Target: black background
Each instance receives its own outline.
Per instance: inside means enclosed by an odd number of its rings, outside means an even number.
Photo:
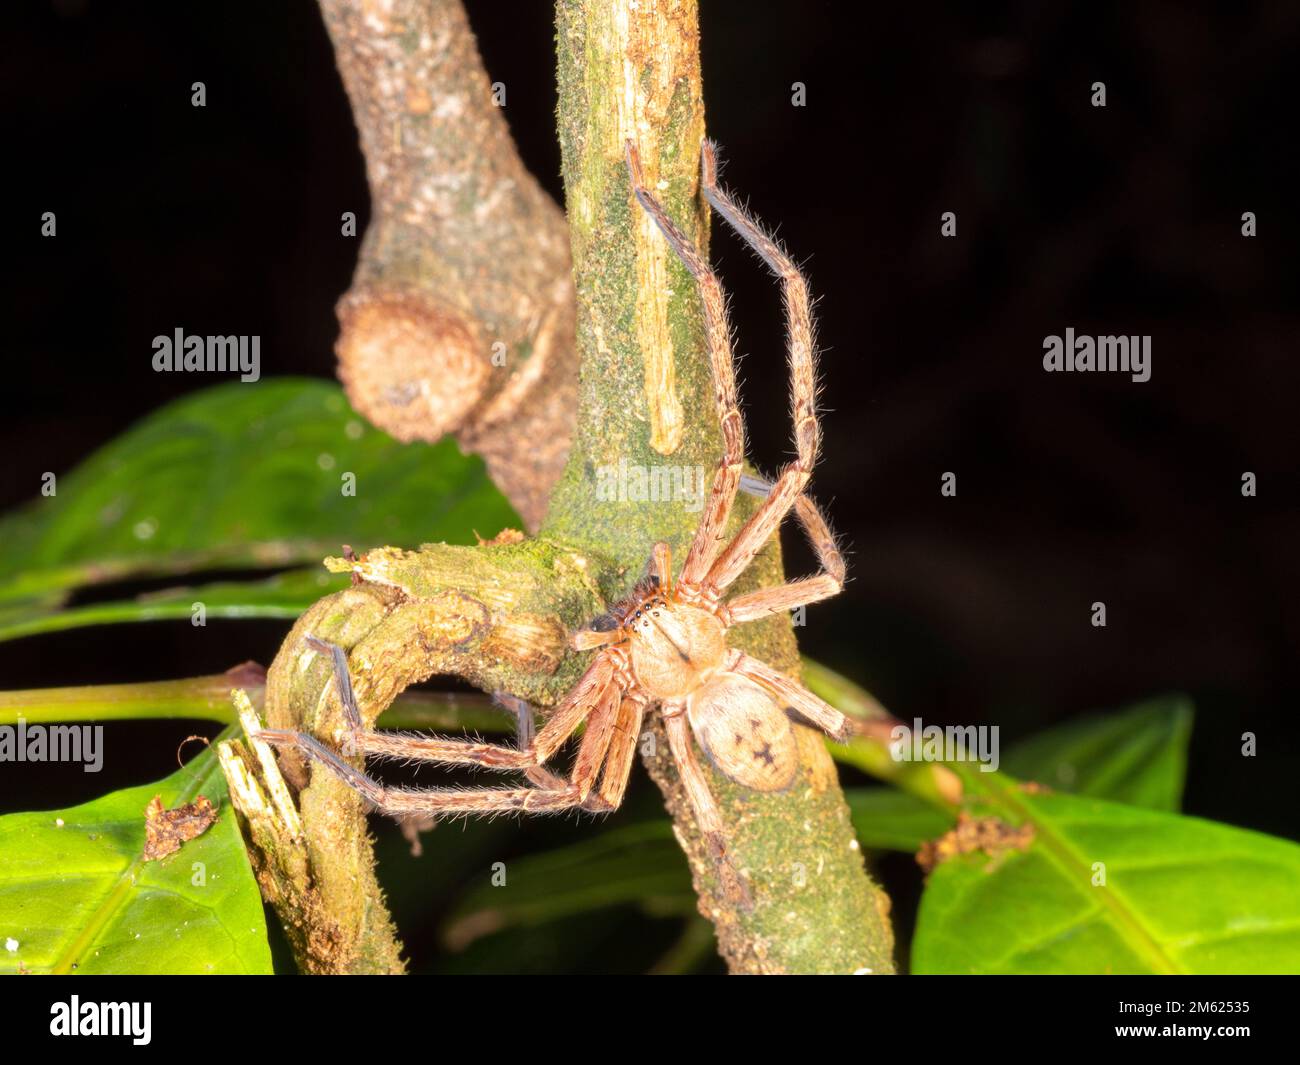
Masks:
[[[1075,715],[1180,690],[1197,704],[1186,811],[1296,837],[1297,644],[1296,282],[1300,4],[873,4],[703,2],[702,45],[709,132],[723,145],[727,180],[806,262],[819,303],[826,403],[825,457],[814,483],[852,552],[846,594],[808,612],[803,649],[865,685],[901,718],[1001,726],[1003,744]],[[43,471],[63,472],[145,414],[212,379],[151,372],[151,337],[171,330],[262,335],[263,375],[333,376],[334,302],[348,285],[357,243],[338,236],[341,211],[368,212],[363,163],[322,24],[312,3],[61,3],[6,5],[3,130],[8,175],[5,396],[0,504],[35,497]],[[213,621],[85,630],[0,645],[3,688],[187,677],[273,656],[288,625]],[[507,83],[507,116],[528,166],[560,198],[550,4],[475,0],[467,5],[492,79]],[[779,293],[740,244],[719,230],[713,247],[732,294],[753,458],[772,469],[788,452]],[[197,727],[185,722],[111,726],[108,767],[97,776],[6,766],[0,788],[6,809],[61,805],[168,773],[177,741]],[[463,964],[433,955],[436,920],[460,882],[403,857],[400,838],[381,828],[387,882],[419,967]],[[1081,333],[1151,334],[1152,379],[1042,372],[1042,338],[1071,326]],[[603,914],[611,946],[574,959],[554,940],[536,945],[536,965],[641,969],[673,938],[669,922]],[[497,859],[592,832],[585,822],[459,828],[457,850]],[[902,856],[882,867],[891,890],[905,899],[917,878]],[[626,819],[654,811],[655,790],[638,774]],[[58,239],[38,237],[44,210],[58,213]],[[940,213],[957,212],[958,239],[940,238]],[[1259,734],[1259,757],[1240,757],[1242,732]],[[957,472],[958,497],[940,497],[942,472]],[[1242,472],[1258,474],[1258,498],[1240,496]],[[1241,212],[1256,212],[1259,236],[1241,237]],[[190,107],[190,84],[206,82],[207,108]],[[1093,601],[1107,603],[1107,628],[1089,624]],[[807,84],[807,107],[790,106],[794,81]],[[1096,80],[1106,82],[1108,106],[1089,105]],[[791,536],[793,565],[811,564]]]

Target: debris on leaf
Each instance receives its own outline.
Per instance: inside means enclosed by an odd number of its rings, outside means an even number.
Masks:
[[[493,539],[485,539],[474,529],[474,534],[479,546],[497,546],[521,543],[526,539],[523,531],[504,527]]]
[[[192,802],[170,810],[164,810],[160,794],[156,795],[145,808],[146,840],[143,856],[144,861],[158,860],[178,851],[182,844],[203,834],[217,819],[217,811],[207,797],[200,795]]]
[[[923,843],[917,854],[917,861],[928,875],[937,865],[960,855],[981,851],[996,861],[988,869],[995,868],[1007,852],[1027,850],[1035,838],[1034,825],[1027,823],[1016,827],[996,817],[973,817],[964,811],[959,814],[956,826],[947,833],[934,840]]]

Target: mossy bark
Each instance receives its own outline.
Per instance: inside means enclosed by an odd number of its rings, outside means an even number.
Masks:
[[[722,450],[698,299],[691,278],[631,196],[624,158],[625,141],[636,142],[648,177],[672,217],[702,247],[707,242],[707,216],[697,192],[704,125],[696,0],[559,0],[557,7],[559,126],[578,302],[578,341],[582,359],[578,423],[568,465],[553,495],[544,533],[613,558],[626,585],[640,575],[653,543],[663,539],[681,559],[699,519],[690,500],[629,500],[609,491],[627,468],[703,470],[711,477]],[[723,896],[656,720],[657,740],[645,762],[664,795],[692,867],[702,913],[716,924],[721,950],[734,972],[891,972],[892,946],[887,897],[868,879],[828,751],[818,735],[799,727],[802,770],[794,788],[773,796],[744,789],[713,772],[710,783],[727,819],[729,851],[753,892],[753,908],[738,907]],[[731,630],[736,645],[797,676],[798,653],[788,617]],[[773,542],[743,577],[736,590],[782,581],[779,545]],[[742,497],[733,519],[737,527],[755,503]]]

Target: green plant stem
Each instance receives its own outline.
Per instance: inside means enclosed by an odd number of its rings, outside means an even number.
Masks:
[[[899,760],[890,750],[891,730],[898,721],[871,695],[857,684],[828,667],[805,657],[802,661],[803,679],[809,690],[842,712],[860,722],[861,732],[844,744],[829,742],[829,748],[836,761],[853,766],[878,779],[949,812],[961,803],[963,791],[960,778],[944,765]]]
[[[244,688],[255,706],[263,703],[265,671],[251,662],[221,674],[165,681],[21,690],[0,692],[0,725],[14,724],[21,718],[31,724],[63,722],[169,719],[207,720],[230,725],[238,719],[229,695],[233,688]],[[508,733],[515,727],[510,717],[485,694],[473,692],[405,691],[379,716],[377,728]],[[955,804],[951,789],[937,782],[953,775],[946,767],[900,762],[892,758],[886,744],[874,736],[858,736],[846,744],[829,744],[832,756],[904,791],[949,809]],[[814,660],[802,658],[803,676],[810,689],[842,712],[865,720],[868,715],[888,715],[864,689]]]
[[[233,724],[238,718],[230,697],[233,688],[243,688],[256,706],[263,702],[264,674],[259,667],[239,667],[249,671],[245,674],[235,672],[169,681],[22,690],[0,692],[0,725],[13,724],[20,718],[32,724],[67,722],[166,719],[191,719]],[[425,692],[403,692],[379,719],[379,727],[401,729],[464,730],[497,733],[512,731],[514,724],[508,714],[493,705],[491,698],[480,693]]]
[[[230,699],[231,688],[242,687],[260,693],[265,675],[261,667],[249,663],[222,674],[175,680],[128,684],[53,688],[0,692],[0,724],[13,724],[20,718],[32,723],[183,718],[233,724],[237,718]]]

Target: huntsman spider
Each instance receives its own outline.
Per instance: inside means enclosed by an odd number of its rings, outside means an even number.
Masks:
[[[574,650],[597,652],[583,675],[535,735],[529,705],[512,701],[519,723],[519,747],[440,737],[403,736],[364,729],[343,649],[309,638],[314,649],[331,654],[352,753],[523,772],[527,786],[417,789],[383,786],[313,737],[292,731],[262,730],[261,739],[291,747],[329,767],[381,812],[398,817],[616,809],[625,793],[644,716],[657,710],[700,831],[732,894],[738,882],[726,852],[721,814],[694,749],[697,743],[717,769],[735,783],[764,793],[790,788],[800,763],[791,715],[841,739],[849,732],[847,718],[791,678],[727,643],[730,628],[834,596],[842,590],[846,567],[822,514],[805,493],[819,449],[813,321],[805,279],[783,249],[717,183],[715,146],[704,142],[700,186],[709,204],[759,255],[783,285],[796,457],[782,470],[752,515],[728,543],[724,534],[741,483],[745,446],[723,289],[717,277],[646,185],[637,150],[628,142],[627,163],[633,193],[698,284],[724,447],[706,509],[675,579],[668,544],[654,544],[647,573],[627,598],[571,638]],[[822,570],[813,576],[723,599],[792,510],[809,538]],[[586,725],[567,780],[544,767],[582,725]]]

